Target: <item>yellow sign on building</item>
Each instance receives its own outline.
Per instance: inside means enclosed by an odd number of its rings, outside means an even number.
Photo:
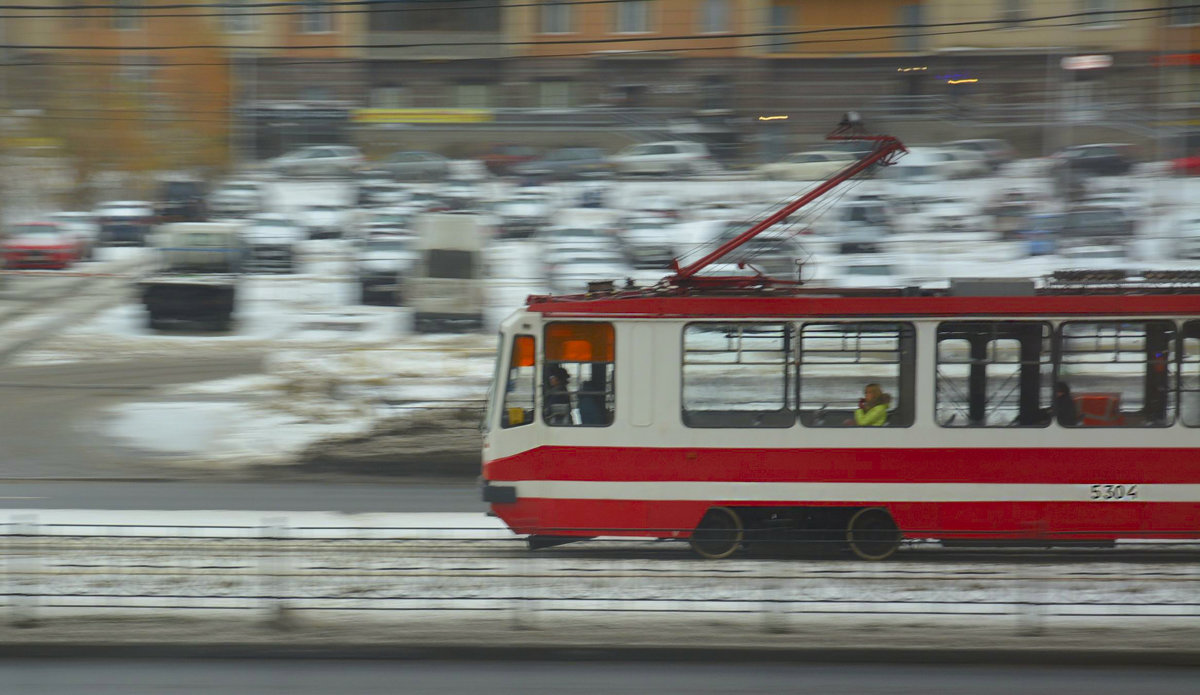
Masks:
[[[351,120],[356,123],[373,124],[427,123],[480,123],[493,121],[493,112],[488,109],[407,109],[366,108],[353,110]]]

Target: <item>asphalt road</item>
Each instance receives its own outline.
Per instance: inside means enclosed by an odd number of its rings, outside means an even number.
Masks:
[[[196,356],[181,350],[179,357],[162,357],[114,362],[93,362],[0,368],[0,478],[115,477],[162,477],[164,468],[144,453],[123,449],[100,440],[85,426],[100,410],[112,404],[145,397],[154,387],[211,380],[261,372],[261,354],[244,351]]]
[[[120,481],[36,481],[0,480],[0,509],[118,509],[161,510],[332,511],[350,513],[381,512],[485,512],[476,484],[417,483],[396,479],[359,483],[301,482],[229,482],[211,483],[199,481],[162,482]]]
[[[1191,669],[1080,667],[892,665],[847,665],[672,662],[449,661],[227,660],[21,660],[0,661],[0,680],[4,692],[19,693],[113,695],[165,695],[173,693],[212,693],[312,695],[345,694],[440,694],[518,693],[524,695],[591,693],[609,695],[624,693],[685,694],[772,693],[843,693],[847,695],[965,694],[976,695],[1046,694],[1063,695],[1127,695],[1133,691],[1158,695],[1195,694],[1200,675]]]

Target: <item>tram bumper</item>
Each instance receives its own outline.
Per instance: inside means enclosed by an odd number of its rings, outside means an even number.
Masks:
[[[484,480],[481,485],[482,498],[484,502],[495,504],[513,504],[517,502],[517,490],[515,486],[507,485],[493,485],[490,481]]]

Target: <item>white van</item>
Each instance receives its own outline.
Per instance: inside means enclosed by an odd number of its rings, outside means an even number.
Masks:
[[[487,226],[483,217],[469,214],[439,213],[419,215],[415,219],[416,240],[412,248],[416,256],[411,274],[405,279],[403,293],[414,312],[414,329],[421,333],[448,330],[477,330],[482,328],[484,309],[483,251]]]

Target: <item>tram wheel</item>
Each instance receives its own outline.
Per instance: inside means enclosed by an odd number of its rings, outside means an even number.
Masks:
[[[902,535],[891,515],[886,509],[876,507],[860,509],[850,518],[846,530],[846,539],[850,549],[856,556],[864,560],[882,560],[891,556],[899,546]]]
[[[705,514],[692,534],[690,541],[691,546],[696,553],[708,559],[722,559],[730,556],[739,549],[744,537],[744,527],[741,519],[735,511],[726,507],[712,507]]]

